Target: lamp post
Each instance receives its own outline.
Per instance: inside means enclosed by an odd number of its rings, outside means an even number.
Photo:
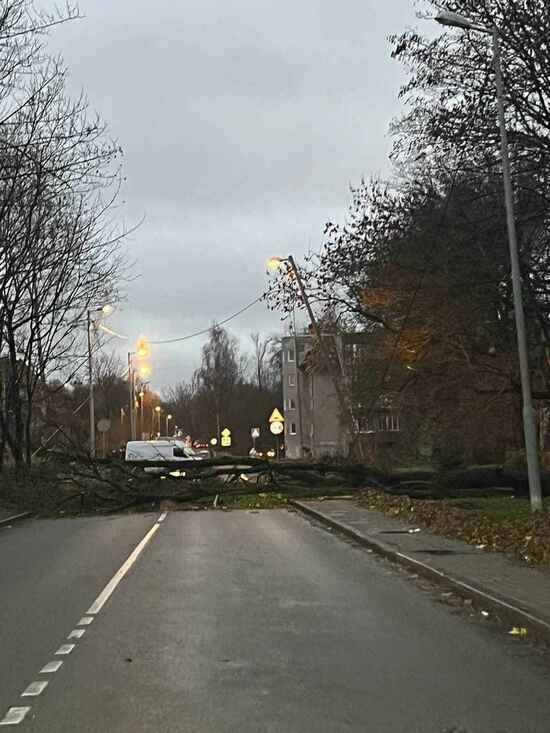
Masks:
[[[292,255],[288,255],[287,259],[275,256],[270,258],[267,263],[268,272],[279,268],[283,262],[288,262],[295,277],[297,282],[303,304],[306,308],[324,359],[331,373],[333,385],[339,402],[342,414],[348,416],[350,433],[354,434],[354,420],[352,410],[345,397],[340,385],[339,378],[330,367],[331,363],[331,356],[325,342],[322,338],[321,332],[305,290],[299,270]],[[336,348],[336,353],[339,365],[340,376],[344,379],[344,366],[337,347]],[[360,456],[363,457],[363,452],[361,442],[357,441],[357,446]]]
[[[158,418],[158,431],[159,437],[161,434],[161,415],[162,409],[158,404],[154,409],[154,410],[157,414]]]
[[[129,422],[130,440],[135,440],[135,414],[134,403],[135,399],[134,394],[134,375],[132,363],[132,357],[134,352],[128,352],[127,356],[128,360],[128,375],[129,397],[129,415],[130,419]]]
[[[169,422],[172,418],[172,416],[171,414],[167,414],[166,417],[166,434],[167,438],[169,434]]]
[[[531,509],[536,512],[542,509],[542,497],[537,436],[536,415],[533,405],[530,378],[527,341],[522,293],[522,284],[517,242],[508,140],[505,116],[505,104],[501,60],[500,35],[497,26],[490,28],[478,24],[459,14],[445,11],[438,14],[435,19],[440,24],[483,33],[492,36],[493,56],[496,84],[496,92],[501,143],[501,152],[511,269],[515,320],[521,380],[523,407],[523,423],[530,495]]]
[[[140,359],[146,358],[150,352],[150,348],[146,339],[141,335],[137,342],[135,351],[128,352],[128,374],[129,396],[130,420],[130,439],[135,441],[136,437],[135,390],[135,374],[131,357],[136,356]],[[150,369],[146,364],[141,364],[138,370],[140,376],[145,377],[150,376]]]
[[[93,377],[93,348],[94,344],[93,331],[95,324],[95,320],[94,316],[109,316],[113,309],[111,305],[105,305],[100,308],[87,310],[87,336],[88,358],[89,396],[89,413],[90,435],[90,455],[92,459],[95,458],[96,450],[95,425],[95,401]]]
[[[144,432],[144,423],[143,406],[145,393],[143,387],[145,385],[141,385],[140,392],[139,391],[140,405],[140,435],[142,436]],[[139,438],[142,439],[144,438]]]

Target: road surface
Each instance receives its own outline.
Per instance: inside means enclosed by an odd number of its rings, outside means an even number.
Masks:
[[[347,731],[384,733],[548,733],[550,716],[548,667],[536,660],[520,641],[517,645],[450,612],[374,556],[315,526],[299,514],[278,511],[172,512],[158,525],[158,514],[31,522],[0,532],[1,592],[0,719],[8,729],[38,733],[146,732],[155,733],[339,733]],[[146,538],[141,553],[127,564],[127,557]],[[69,654],[56,654],[66,643],[72,647]],[[57,671],[41,672],[51,662]]]

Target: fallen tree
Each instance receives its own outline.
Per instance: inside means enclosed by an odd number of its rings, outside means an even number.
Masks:
[[[46,458],[60,468],[57,475],[63,487],[58,506],[69,505],[73,502],[100,510],[111,511],[169,501],[180,504],[208,501],[212,498],[272,492],[288,497],[319,495],[331,496],[366,488],[375,488],[389,494],[421,499],[515,494],[522,497],[527,491],[527,478],[521,471],[511,471],[499,466],[475,467],[444,472],[409,470],[385,473],[376,467],[358,463],[276,461],[246,456],[220,456],[198,461],[176,460],[123,461],[117,458],[95,460],[72,444],[70,450],[50,451]],[[550,493],[550,475],[545,475],[543,483],[546,494]]]

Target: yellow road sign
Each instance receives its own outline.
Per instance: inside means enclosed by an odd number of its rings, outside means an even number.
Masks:
[[[224,428],[221,433],[221,436],[224,437],[229,437],[231,436],[231,432],[228,428]]]
[[[269,418],[269,422],[271,423],[276,422],[284,422],[284,418],[277,408],[275,408]]]
[[[222,435],[221,440],[221,446],[224,447],[230,447],[231,445],[231,437]]]

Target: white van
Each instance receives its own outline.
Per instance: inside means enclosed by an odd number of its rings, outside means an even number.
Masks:
[[[182,440],[174,439],[162,439],[150,441],[129,441],[126,446],[125,461],[161,461],[165,462],[172,461],[191,461],[202,460],[195,453],[192,448],[186,447]],[[185,475],[185,471],[178,471],[172,472],[166,467],[145,467],[143,470],[148,473],[154,473],[158,474],[169,473],[173,475]]]

